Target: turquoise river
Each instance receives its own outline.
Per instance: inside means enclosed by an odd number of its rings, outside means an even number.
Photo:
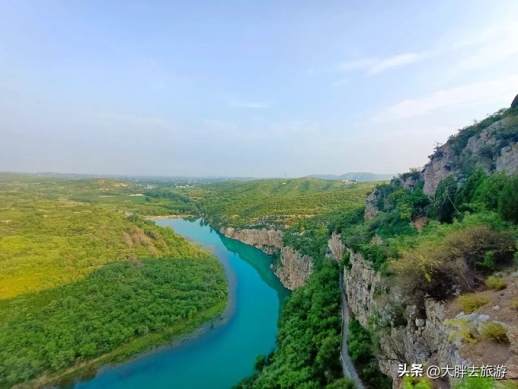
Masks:
[[[223,236],[199,221],[190,221],[179,219],[162,219],[157,221],[160,226],[172,228],[179,234],[190,240],[211,250],[224,265],[231,290],[231,297],[226,321],[209,329],[179,344],[163,347],[121,364],[107,366],[99,370],[95,377],[78,382],[73,386],[83,389],[111,388],[116,389],[145,388],[190,389],[217,389],[230,388],[252,373],[257,355],[267,355],[274,348],[280,307],[288,292],[282,286],[270,269],[272,258],[254,248]]]

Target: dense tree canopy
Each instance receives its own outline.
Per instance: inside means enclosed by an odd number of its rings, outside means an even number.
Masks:
[[[321,388],[332,384],[342,377],[339,355],[341,342],[340,290],[338,284],[338,264],[327,261],[322,263],[321,267],[311,275],[306,285],[293,293],[284,307],[279,327],[278,344],[276,351],[267,357],[259,360],[253,377],[241,383],[241,388]]]
[[[173,337],[195,328],[203,322],[219,315],[226,305],[227,289],[223,268],[216,258],[167,229],[161,228],[137,215],[136,211],[154,213],[156,204],[151,206],[151,212],[135,184],[108,180],[67,180],[22,176],[0,175],[0,358],[0,387],[59,373],[67,368],[102,357],[107,360],[126,356],[159,343],[170,341]]]

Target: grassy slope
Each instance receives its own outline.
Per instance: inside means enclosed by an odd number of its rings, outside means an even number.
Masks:
[[[103,264],[116,260],[153,256],[163,256],[192,258],[206,255],[178,236],[135,217],[128,217],[123,205],[118,204],[119,210],[108,203],[87,203],[70,200],[79,196],[79,190],[75,192],[79,185],[95,185],[95,183],[59,182],[55,183],[56,189],[51,181],[43,186],[38,183],[1,183],[0,200],[0,262],[2,266],[0,277],[0,298],[11,298],[20,294],[62,285],[80,278],[93,271]]]
[[[168,230],[160,228],[129,213],[127,209],[146,211],[148,206],[141,196],[128,196],[136,191],[130,184],[108,181],[77,181],[53,180],[30,177],[2,176],[0,180],[0,309],[0,386],[26,381],[41,375],[59,371],[109,353],[125,355],[165,340],[157,334],[167,333],[167,337],[189,330],[224,311],[227,292],[223,269],[215,258]]]
[[[271,226],[283,227],[291,225],[302,218],[308,218],[332,211],[362,206],[365,197],[375,184],[369,183],[347,184],[340,181],[334,181],[306,178],[300,179],[273,179],[244,182],[227,182],[203,186],[197,194],[197,203],[202,210],[214,224],[238,227],[253,226]]]

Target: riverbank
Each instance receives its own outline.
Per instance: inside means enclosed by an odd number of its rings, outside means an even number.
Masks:
[[[28,381],[13,384],[14,388],[34,388],[52,385],[69,386],[75,382],[93,376],[105,366],[140,358],[164,348],[179,346],[225,323],[232,314],[232,295],[229,291],[228,283],[219,289],[213,289],[219,296],[212,300],[213,304],[200,303],[198,296],[205,294],[204,289],[213,282],[201,281],[204,274],[221,271],[221,275],[211,278],[224,280],[223,268],[214,255],[190,245],[183,238],[175,237],[207,256],[212,256],[213,264],[219,263],[216,267],[204,267],[202,273],[192,273],[205,260],[201,258],[191,263],[191,260],[181,259],[176,268],[176,258],[156,259],[136,259],[115,262],[111,267],[114,271],[108,272],[110,266],[104,267],[93,273],[96,282],[82,281],[92,288],[89,300],[75,299],[72,291],[80,287],[73,285],[66,286],[68,292],[56,291],[45,292],[47,297],[41,297],[43,310],[48,300],[53,302],[63,294],[76,303],[78,310],[85,311],[84,304],[90,302],[91,308],[87,308],[95,315],[83,316],[84,323],[74,320],[77,326],[94,328],[99,325],[100,318],[107,318],[102,308],[107,305],[119,315],[128,318],[124,321],[119,320],[120,316],[114,316],[112,321],[108,319],[102,322],[126,332],[130,328],[130,335],[121,343],[103,353],[84,358],[79,357],[73,363],[56,370],[43,370]],[[156,305],[168,299],[186,294],[182,290],[189,285],[194,287],[187,300],[171,300],[167,307],[156,309]],[[117,301],[129,299],[124,303],[130,310],[119,310],[117,305],[108,305],[112,295],[119,296]],[[84,331],[61,334],[75,337],[76,342],[81,342],[90,335]],[[149,280],[146,285],[134,284],[141,273]],[[57,352],[67,352],[67,347],[60,347],[59,339],[53,341],[58,347]],[[160,296],[158,300],[147,295],[151,284],[156,296]],[[161,315],[160,322],[150,320],[149,315]],[[143,304],[136,302],[147,298],[144,311],[138,310]],[[53,322],[52,313],[44,318],[49,324]],[[107,343],[110,339],[110,332],[103,336]],[[131,325],[137,320],[138,326],[133,330]],[[165,236],[169,235],[165,228],[157,227],[161,231],[166,232]],[[123,280],[124,287],[118,286],[119,280]],[[181,314],[185,309],[189,309],[188,315]],[[170,264],[164,267],[159,263]],[[41,331],[46,331],[46,327],[42,327]],[[12,333],[13,339],[17,333]],[[194,274],[196,279],[190,278]],[[186,318],[178,320],[181,316]]]
[[[168,214],[166,215],[152,215],[144,216],[144,219],[151,221],[155,221],[171,219],[186,219],[195,218],[199,217],[193,214]]]
[[[148,386],[156,388],[187,387],[191,389],[206,388],[209,382],[211,388],[227,389],[233,386],[252,373],[257,355],[268,355],[274,348],[277,331],[277,323],[282,299],[287,293],[270,269],[272,258],[252,247],[222,236],[210,227],[199,222],[176,219],[162,220],[158,222],[162,227],[170,227],[185,238],[209,250],[216,255],[227,272],[229,284],[229,302],[224,312],[225,318],[212,327],[212,322],[205,326],[205,331],[196,331],[185,337],[188,341],[175,342],[140,355],[123,363],[114,364],[100,370],[95,377],[78,382],[75,387],[81,389],[110,387],[115,389]]]
[[[141,358],[164,347],[173,347],[181,345],[217,326],[224,324],[228,319],[227,308],[229,304],[225,302],[206,311],[199,315],[197,319],[189,323],[170,327],[167,330],[138,337],[110,352],[88,361],[81,362],[69,368],[62,372],[51,374],[45,374],[31,381],[13,386],[13,389],[36,388],[52,385],[63,386],[67,386],[80,380],[87,379],[94,376],[99,370],[107,365],[115,363],[127,362],[137,358]]]

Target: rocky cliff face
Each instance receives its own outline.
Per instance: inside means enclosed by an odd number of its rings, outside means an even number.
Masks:
[[[446,325],[445,306],[441,303],[431,300],[426,300],[424,310],[419,310],[414,306],[408,306],[402,309],[400,292],[385,279],[380,276],[360,254],[349,251],[350,257],[350,266],[344,269],[344,285],[350,309],[356,318],[364,327],[368,328],[374,325],[379,338],[380,348],[378,359],[381,371],[393,378],[395,388],[399,386],[398,369],[399,363],[422,363],[426,365],[451,366],[470,363],[459,354],[458,346],[450,341],[451,329]]]
[[[255,247],[263,251],[268,254],[272,254],[280,251],[283,245],[282,232],[278,230],[260,229],[237,229],[230,227],[222,227],[219,232],[229,238],[237,240]]]
[[[364,327],[368,327],[369,323],[369,319],[377,310],[374,296],[376,291],[379,292],[384,289],[381,283],[381,277],[372,267],[360,254],[356,253],[349,249],[349,268],[344,268],[344,279],[345,291],[350,308],[356,318]]]
[[[498,171],[515,172],[518,165],[518,143],[514,143],[516,144],[506,146],[502,149],[500,154],[496,161],[496,170]]]
[[[436,152],[430,157],[430,161],[426,164],[422,172],[424,183],[423,189],[424,193],[430,195],[434,194],[440,182],[447,177],[452,174],[453,168],[455,164],[455,154],[449,145],[445,144],[436,150]]]
[[[402,293],[390,277],[380,275],[362,255],[348,249],[349,260],[344,270],[344,289],[349,307],[356,319],[365,327],[374,331],[379,342],[378,360],[381,371],[393,378],[395,388],[399,388],[398,363],[444,366],[494,364],[502,364],[508,367],[508,378],[518,377],[518,353],[516,323],[516,314],[506,311],[511,293],[515,296],[514,281],[508,281],[506,291],[484,292],[488,296],[492,295],[491,302],[477,312],[466,314],[460,311],[454,299],[447,302],[439,302],[428,297],[419,299],[418,306]],[[454,176],[458,185],[462,185],[467,176],[475,169],[480,168],[489,173],[496,172],[518,174],[518,95],[511,110],[503,110],[479,123],[464,129],[437,149],[422,170],[410,172],[393,179],[390,186],[380,187],[370,194],[366,203],[364,217],[367,221],[390,208],[389,198],[392,190],[419,188],[422,184],[424,193],[433,197],[441,181],[450,176]],[[493,345],[483,338],[481,329],[489,321],[496,321],[507,329],[509,345]],[[418,230],[425,222],[422,216],[412,221]],[[477,347],[473,346],[470,338],[466,339],[466,334],[476,337]],[[440,387],[450,387],[448,382],[434,381]],[[337,245],[329,240],[330,251]]]
[[[377,204],[380,196],[380,193],[376,190],[375,190],[369,194],[366,200],[364,213],[364,217],[366,221],[370,220],[374,218],[378,215],[379,211]]]
[[[255,247],[268,254],[279,254],[279,262],[275,269],[275,273],[285,287],[291,290],[295,289],[303,285],[311,273],[313,266],[313,262],[312,258],[306,255],[302,255],[292,248],[283,245],[282,232],[278,230],[258,229],[237,229],[230,227],[225,227],[220,229],[220,233],[230,238],[235,239]]]
[[[390,182],[406,189],[411,189],[423,182],[423,192],[432,198],[441,181],[451,175],[460,180],[475,169],[480,168],[489,173],[496,172],[504,172],[508,174],[518,174],[518,115],[517,96],[512,104],[516,107],[507,110],[503,110],[472,126],[466,128],[450,138],[446,143],[436,149],[430,157],[429,161],[420,172],[416,171],[407,173],[395,178]],[[375,190],[367,197],[364,216],[366,221],[372,219],[379,213],[378,205],[383,199],[383,194]]]
[[[284,286],[288,289],[293,290],[303,285],[312,272],[313,266],[313,261],[311,257],[306,255],[302,255],[298,252],[290,247],[285,247],[281,248],[279,264],[275,270],[275,273],[279,278]]]
[[[342,260],[346,250],[346,248],[341,239],[341,235],[334,232],[333,232],[329,240],[328,241],[328,253],[334,260],[338,261]]]
[[[518,173],[518,146],[516,139],[518,132],[518,116],[511,113],[506,114],[500,113],[489,119],[486,127],[483,121],[478,125],[462,130],[458,135],[451,138],[443,146],[438,147],[422,171],[424,182],[423,192],[432,196],[440,182],[450,175],[461,176],[466,167],[478,167],[483,169],[487,172],[501,171],[511,174]]]

